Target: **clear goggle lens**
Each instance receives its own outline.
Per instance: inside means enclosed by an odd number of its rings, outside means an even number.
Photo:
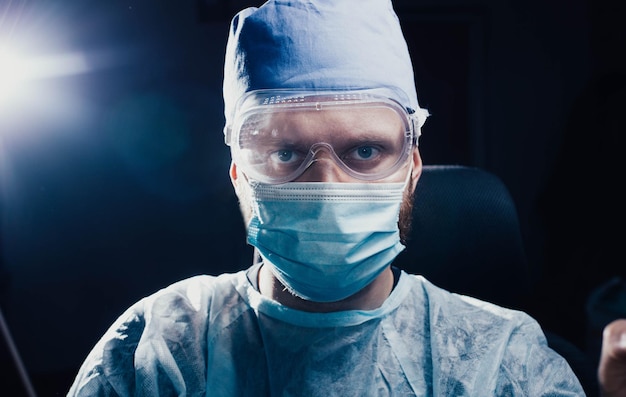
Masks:
[[[401,105],[385,96],[376,95],[368,91],[355,93],[334,92],[297,95],[293,92],[281,92],[281,96],[274,91],[256,91],[245,97],[235,124],[227,134],[227,143],[231,146],[235,162],[249,178],[265,183],[285,183],[295,180],[313,164],[323,158],[332,160],[347,174],[360,180],[377,180],[389,176],[406,163],[417,136],[411,116]]]

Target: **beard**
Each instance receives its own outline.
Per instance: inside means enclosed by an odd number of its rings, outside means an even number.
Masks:
[[[415,191],[413,179],[411,178],[408,183],[404,192],[399,214],[398,227],[399,228],[400,242],[406,247],[410,238],[412,228],[413,216],[414,194]]]

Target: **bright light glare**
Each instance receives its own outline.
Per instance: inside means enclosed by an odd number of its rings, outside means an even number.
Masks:
[[[0,105],[8,101],[8,100],[20,85],[20,81],[25,80],[27,77],[22,71],[24,61],[13,51],[6,46],[0,45]]]
[[[88,65],[84,57],[80,54],[66,54],[50,56],[42,56],[34,57],[23,54],[5,44],[0,43],[0,109],[12,104],[11,102],[23,99],[27,99],[27,88],[33,81],[47,78],[58,77],[82,73],[88,71]]]

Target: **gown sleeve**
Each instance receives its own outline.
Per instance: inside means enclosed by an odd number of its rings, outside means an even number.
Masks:
[[[66,397],[115,396],[123,397],[138,396],[162,396],[185,395],[190,397],[204,394],[206,389],[206,359],[207,305],[209,301],[203,288],[205,280],[198,278],[175,284],[137,302],[123,313],[113,324],[94,347],[82,365]]]
[[[546,339],[538,324],[528,316],[527,321],[522,322],[511,334],[505,354],[501,362],[495,394],[501,396],[549,396],[554,397],[577,396],[586,396],[580,383],[566,360],[548,346]]]
[[[145,328],[145,320],[143,314],[143,305],[144,301],[140,301],[124,312],[102,337],[94,347],[81,366],[77,375],[66,397],[109,396],[133,396],[135,391],[134,356],[138,344]]]

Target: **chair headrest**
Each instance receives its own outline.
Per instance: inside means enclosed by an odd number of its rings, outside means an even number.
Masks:
[[[478,168],[454,165],[425,166],[416,188],[412,227],[407,249],[399,255],[394,264],[409,273],[422,275],[435,284],[452,292],[456,292],[513,308],[520,308],[529,293],[529,275],[516,207],[508,190],[502,181],[493,174]]]

